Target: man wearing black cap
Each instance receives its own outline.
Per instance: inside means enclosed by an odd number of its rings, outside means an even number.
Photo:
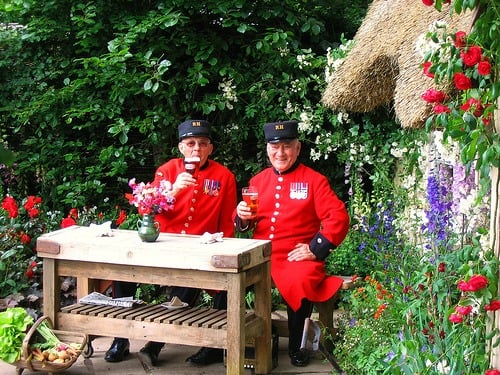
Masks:
[[[308,352],[301,350],[302,335],[305,321],[312,312],[312,302],[320,302],[328,300],[338,291],[342,284],[342,278],[326,275],[324,260],[345,238],[349,227],[349,217],[344,204],[336,195],[325,176],[302,164],[298,160],[301,144],[298,138],[298,123],[294,121],[285,121],[264,124],[264,131],[267,144],[267,154],[272,166],[260,172],[250,180],[249,186],[254,186],[258,192],[259,201],[256,214],[252,214],[248,205],[243,201],[238,204],[234,218],[237,231],[253,230],[253,238],[272,240],[271,276],[287,305],[289,337],[288,349],[292,365],[302,367],[309,363]]]
[[[232,215],[237,202],[236,187],[236,181],[232,172],[222,165],[209,158],[213,151],[210,123],[203,120],[186,120],[178,126],[179,141],[178,148],[183,157],[172,159],[156,169],[153,185],[159,185],[161,180],[174,181],[172,194],[176,199],[174,208],[156,215],[155,219],[160,225],[160,231],[164,232],[197,235],[201,235],[206,232],[213,233],[223,232],[224,237],[234,237],[234,227]],[[189,357],[186,361],[198,365],[205,365],[223,361],[223,349],[213,348],[201,348],[199,352]],[[116,338],[104,357],[107,362],[119,362],[129,353],[129,341],[125,338]],[[175,287],[172,294],[191,306],[195,303],[199,293],[198,289],[191,288]],[[153,365],[157,364],[159,354],[164,344],[156,342],[149,342],[140,350],[149,356]],[[130,296],[135,293],[136,284],[130,283],[114,282],[114,297]],[[214,309],[227,309],[227,292],[214,292]],[[186,172],[185,160],[194,157],[199,158],[199,167],[195,175]]]

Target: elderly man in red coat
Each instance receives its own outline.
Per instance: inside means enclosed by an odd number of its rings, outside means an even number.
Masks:
[[[238,204],[235,217],[236,229],[241,232],[253,229],[253,237],[259,239],[268,239],[272,241],[271,276],[287,305],[289,337],[289,354],[293,366],[306,366],[309,362],[308,352],[300,350],[302,335],[305,319],[309,317],[312,311],[312,303],[326,301],[338,291],[342,284],[342,279],[334,276],[327,276],[323,260],[345,239],[349,226],[349,217],[344,204],[336,195],[325,176],[302,164],[298,160],[301,144],[298,138],[298,124],[295,120],[264,124],[264,131],[267,144],[267,153],[272,166],[262,171],[251,179],[249,185],[257,188],[259,204],[256,214],[252,214],[248,205],[243,201]]]
[[[160,225],[160,231],[165,232],[196,235],[201,235],[205,232],[213,233],[223,232],[224,237],[234,237],[234,227],[232,216],[237,201],[235,176],[230,170],[210,158],[214,148],[211,135],[211,126],[206,120],[186,120],[178,126],[179,140],[178,148],[183,157],[171,159],[157,168],[153,184],[158,185],[163,180],[174,181],[172,188],[172,195],[176,197],[175,208],[158,214],[154,218]],[[205,365],[223,361],[223,349],[204,347],[186,360],[194,365]],[[109,362],[120,362],[128,355],[130,346],[128,338],[116,337],[105,355],[105,360]],[[179,297],[183,301],[193,305],[198,297],[199,290],[194,288],[174,287],[172,295]],[[157,365],[160,351],[165,344],[157,342],[149,342],[140,350],[149,356],[153,365]],[[122,282],[113,282],[114,297],[120,297],[133,295],[137,284]],[[214,296],[214,309],[227,309],[227,292],[216,292]],[[193,165],[193,157],[198,159],[199,166],[193,171],[189,173],[186,164],[187,159]]]

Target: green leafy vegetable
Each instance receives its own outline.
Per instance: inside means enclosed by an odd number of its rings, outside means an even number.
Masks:
[[[9,308],[5,311],[0,313],[0,359],[8,363],[12,363],[16,361],[21,357],[22,349],[22,344],[29,326],[33,324],[33,318],[26,313],[25,309],[17,307],[18,308]]]
[[[43,338],[46,342],[32,344],[31,347],[36,347],[42,349],[54,348],[58,346],[59,346],[60,342],[58,338],[51,329],[48,324],[47,321],[42,321],[39,325],[36,330]]]

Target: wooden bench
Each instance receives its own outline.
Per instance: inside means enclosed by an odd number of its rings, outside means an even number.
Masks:
[[[269,317],[271,312],[270,241],[228,238],[221,242],[206,244],[200,242],[200,236],[176,235],[162,232],[155,243],[141,242],[136,231],[113,230],[113,236],[99,237],[88,227],[73,226],[39,236],[37,240],[38,255],[43,258],[43,281],[44,315],[48,316],[54,324],[55,329],[83,333],[93,336],[126,337],[131,339],[203,346],[226,349],[228,361],[226,374],[231,375],[244,375],[244,354],[246,338],[255,340],[255,374],[266,374],[271,371],[272,361],[270,347],[272,337]],[[218,310],[203,308],[190,308],[170,310],[158,305],[147,305],[130,308],[123,307],[88,305],[79,303],[60,309],[60,276],[74,276],[77,283],[77,297],[81,299],[90,293],[96,279],[125,281],[159,285],[173,285],[227,291],[229,310]],[[256,301],[254,311],[245,311],[245,289],[251,286],[255,289]]]

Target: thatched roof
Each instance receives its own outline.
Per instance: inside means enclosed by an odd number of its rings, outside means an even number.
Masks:
[[[368,112],[379,106],[390,104],[393,99],[395,113],[404,128],[421,128],[432,110],[421,98],[421,94],[428,88],[433,87],[433,80],[423,75],[420,64],[424,61],[415,48],[418,37],[428,31],[431,24],[440,19],[448,24],[448,30],[463,31],[469,32],[473,21],[472,11],[462,15],[450,15],[448,6],[444,6],[442,12],[414,0],[374,0],[370,6],[366,16],[354,39],[355,45],[344,62],[333,75],[322,98],[323,103],[334,110],[341,110],[355,112]]]

